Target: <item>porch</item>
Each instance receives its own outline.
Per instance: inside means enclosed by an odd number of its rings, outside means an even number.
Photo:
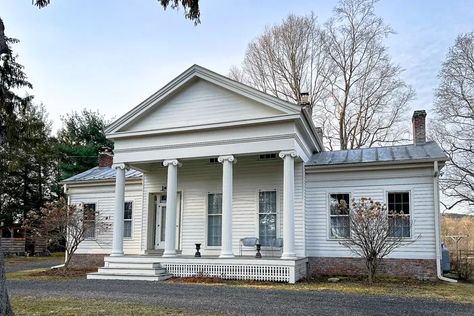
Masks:
[[[166,257],[140,255],[138,256],[109,256],[104,258],[105,264],[98,272],[88,274],[87,279],[94,279],[134,280],[155,281],[165,280],[171,277],[191,277],[195,276],[214,277],[225,279],[268,281],[293,283],[306,276],[308,260],[307,258],[282,259],[279,257],[269,257],[258,259],[254,257],[247,256],[235,257],[231,259],[212,256],[206,256],[198,258],[192,256]]]

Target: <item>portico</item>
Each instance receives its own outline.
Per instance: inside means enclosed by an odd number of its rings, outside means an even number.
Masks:
[[[281,151],[277,156],[283,160],[282,164],[275,159],[270,160],[272,170],[276,169],[274,165],[278,163],[282,177],[282,187],[281,194],[283,199],[282,212],[278,211],[278,222],[282,221],[283,232],[276,227],[275,237],[283,238],[283,248],[281,254],[281,259],[293,259],[297,257],[295,251],[295,203],[294,199],[295,187],[295,160],[298,159],[296,151]],[[233,226],[233,205],[237,204],[233,197],[234,177],[233,165],[239,162],[233,155],[222,155],[216,159],[221,165],[221,190],[222,194],[221,237],[221,246],[212,249],[214,256],[215,250],[219,250],[219,258],[234,258],[237,252],[235,246],[241,238],[248,237],[243,235],[233,237],[233,231],[239,231],[239,229]],[[178,257],[176,250],[191,247],[176,242],[177,228],[181,226],[177,221],[178,203],[178,193],[179,169],[184,165],[177,159],[170,159],[162,162],[160,169],[166,169],[166,213],[164,249],[162,257]],[[126,164],[117,164],[117,168],[115,210],[114,218],[123,218],[124,190],[125,182],[121,174],[125,172]],[[113,250],[110,256],[123,256],[123,221],[114,221],[113,232]],[[243,163],[247,165],[249,160],[253,160],[253,156],[243,158]],[[191,212],[186,209],[180,211],[185,216]],[[247,233],[251,236],[259,236],[259,232]],[[268,162],[261,160],[258,164],[263,165]],[[207,245],[203,242],[205,252]],[[147,234],[157,234],[151,231]],[[200,238],[195,242],[202,242]],[[206,159],[200,159],[201,163]],[[190,163],[195,165],[196,161]],[[187,240],[185,235],[183,240]],[[185,229],[184,233],[189,232]],[[186,191],[182,192],[186,195]]]

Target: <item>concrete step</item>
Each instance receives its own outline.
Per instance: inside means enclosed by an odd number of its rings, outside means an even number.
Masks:
[[[162,281],[170,278],[173,276],[170,274],[164,274],[155,276],[149,275],[150,276],[144,275],[133,275],[111,274],[105,274],[97,272],[98,273],[90,273],[87,275],[87,279],[109,280],[130,280],[151,281]]]
[[[103,267],[105,268],[100,268],[98,269],[98,273],[102,274],[123,275],[133,275],[154,276],[163,275],[167,274],[166,269],[162,268],[156,269],[142,269],[134,267],[124,268]]]
[[[120,268],[124,269],[128,268],[135,269],[158,269],[162,268],[161,264],[157,262],[146,263],[136,262],[112,262],[109,261],[105,262],[105,268]]]
[[[161,258],[163,257],[155,256],[117,256],[115,257],[111,256],[108,256],[104,257],[104,262],[107,263],[141,263],[139,264],[146,263],[159,263]]]

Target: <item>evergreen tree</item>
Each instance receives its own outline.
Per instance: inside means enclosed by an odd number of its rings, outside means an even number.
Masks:
[[[74,112],[62,118],[63,123],[63,127],[58,133],[58,149],[60,157],[59,167],[61,179],[64,179],[97,166],[97,156],[99,148],[103,146],[107,146],[113,149],[113,143],[105,137],[104,130],[107,124],[105,118],[98,112],[91,111],[84,109],[81,113]]]

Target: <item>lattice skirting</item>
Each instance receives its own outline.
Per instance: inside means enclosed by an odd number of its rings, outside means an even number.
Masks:
[[[249,280],[286,282],[294,283],[296,281],[295,266],[267,265],[225,264],[200,263],[162,263],[162,266],[166,268],[169,273],[177,277],[188,277],[197,276],[216,277],[226,279]]]

